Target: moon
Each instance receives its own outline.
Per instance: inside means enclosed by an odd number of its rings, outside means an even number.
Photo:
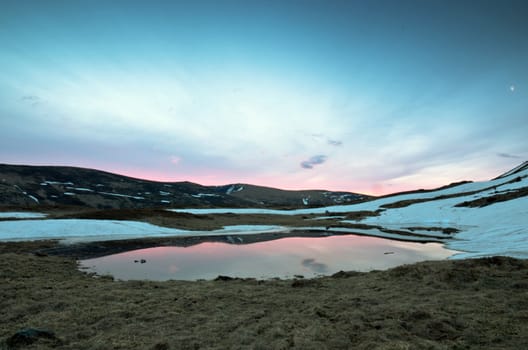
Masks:
[[[510,86],[510,91],[513,92],[515,91],[515,86],[513,85]]]

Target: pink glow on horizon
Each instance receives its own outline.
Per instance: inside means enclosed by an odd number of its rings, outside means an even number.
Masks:
[[[457,174],[462,177],[450,178],[446,176],[416,176],[406,181],[395,182],[387,181],[383,182],[377,181],[358,181],[353,179],[340,177],[330,179],[323,177],[317,179],[306,177],[312,175],[311,171],[281,175],[255,175],[217,170],[198,170],[182,171],[177,168],[180,158],[174,158],[164,167],[153,167],[149,170],[139,166],[119,165],[108,162],[83,161],[69,162],[18,162],[10,164],[19,164],[67,166],[75,166],[94,169],[140,179],[161,182],[191,182],[206,186],[219,186],[237,183],[241,183],[287,190],[318,190],[345,191],[377,196],[400,192],[424,189],[434,189],[455,182],[465,180],[481,181],[488,180],[509,169],[496,170],[491,168],[487,169],[467,169],[463,172],[459,168],[443,172],[451,174]],[[474,173],[479,173],[479,179],[473,178]]]
[[[124,170],[117,169],[105,171],[114,172],[118,174],[140,179],[162,182],[181,182],[186,181],[206,186],[220,186],[237,183],[241,183],[274,188],[285,190],[315,190],[346,191],[377,196],[406,191],[410,191],[423,188],[430,189],[436,188],[447,184],[447,183],[436,181],[427,186],[419,186],[409,184],[393,185],[386,185],[379,183],[358,182],[352,185],[339,180],[327,181],[323,184],[316,184],[299,181],[296,177],[281,177],[279,180],[269,176],[243,176],[221,172],[204,174],[180,175],[169,175],[165,172],[159,171],[131,170]]]

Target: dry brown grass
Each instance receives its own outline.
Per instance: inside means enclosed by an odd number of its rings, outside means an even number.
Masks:
[[[52,330],[61,341],[59,348],[66,349],[392,349],[522,349],[528,341],[528,261],[505,258],[459,261],[428,262],[399,267],[388,271],[364,273],[340,273],[333,277],[294,281],[274,280],[265,281],[245,280],[185,282],[114,281],[110,278],[98,278],[78,272],[75,260],[58,257],[40,257],[21,252],[23,244],[19,244],[17,253],[9,253],[7,248],[1,250],[0,287],[0,339],[5,340],[19,329],[30,327]],[[27,347],[31,349],[46,349],[58,344],[42,339]]]

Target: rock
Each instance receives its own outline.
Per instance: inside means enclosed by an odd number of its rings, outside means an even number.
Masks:
[[[320,284],[318,280],[314,279],[296,279],[291,283],[291,287],[295,288],[310,287],[316,287],[320,286]]]
[[[32,344],[40,339],[45,339],[53,341],[54,343],[58,343],[62,342],[55,336],[54,332],[48,330],[31,328],[26,328],[18,331],[6,340],[6,345],[10,348],[17,348],[28,345]]]
[[[335,273],[330,276],[332,278],[347,278],[359,275],[361,274],[360,272],[352,271],[350,271],[346,272],[341,270]]]
[[[153,350],[168,350],[170,349],[169,345],[165,342],[161,343],[157,343],[152,349]]]
[[[219,275],[216,279],[215,277],[215,281],[231,281],[235,279],[235,278],[227,276]]]

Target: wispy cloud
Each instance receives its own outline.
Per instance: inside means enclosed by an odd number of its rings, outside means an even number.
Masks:
[[[322,164],[327,160],[327,156],[323,155],[316,155],[305,161],[301,162],[301,167],[305,169],[311,169],[316,165]]]
[[[506,153],[498,153],[497,156],[504,158],[511,158],[516,159],[523,158],[519,156]]]
[[[336,146],[342,146],[344,142],[337,140],[328,139],[327,142],[329,145]]]
[[[25,95],[21,97],[21,100],[32,105],[33,106],[35,106],[41,102],[41,98],[39,96],[33,95]]]

